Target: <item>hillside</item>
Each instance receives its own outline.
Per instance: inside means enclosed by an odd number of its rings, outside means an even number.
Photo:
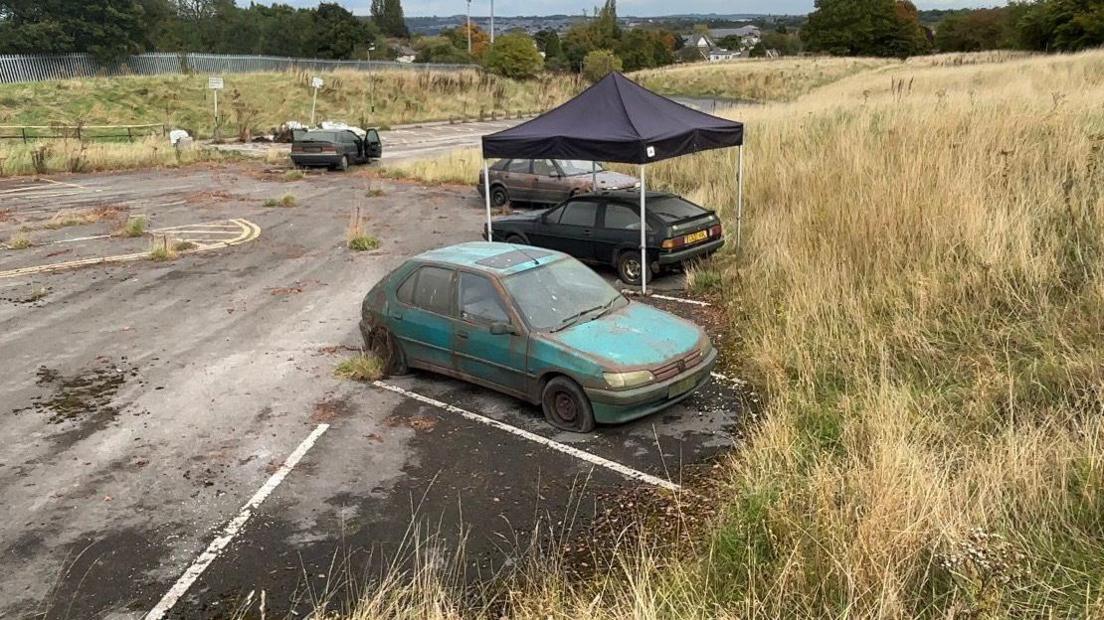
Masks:
[[[745,246],[727,250],[698,280],[698,290],[722,304],[739,342],[731,343],[738,373],[767,393],[765,410],[742,447],[718,471],[720,489],[710,493],[717,514],[705,536],[679,540],[674,551],[630,543],[592,580],[577,580],[541,562],[510,589],[510,616],[519,618],[914,617],[1104,617],[1104,269],[1104,51],[1074,55],[1026,57],[1017,55],[937,56],[871,67],[789,102],[739,110],[749,132]],[[730,231],[735,225],[732,153],[714,151],[651,166],[650,178],[720,210]],[[471,614],[427,569],[400,600],[432,618]],[[372,616],[393,593],[366,601],[363,618]]]

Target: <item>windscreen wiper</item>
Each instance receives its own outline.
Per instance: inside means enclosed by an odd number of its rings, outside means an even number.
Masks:
[[[557,332],[573,325],[583,316],[591,312],[602,309],[606,306],[602,305],[587,309],[563,319],[558,327],[552,330],[552,332]]]

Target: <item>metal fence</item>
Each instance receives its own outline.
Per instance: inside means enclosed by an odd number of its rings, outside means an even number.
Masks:
[[[434,71],[454,71],[479,68],[476,64],[405,63],[388,61],[370,61],[307,59],[285,57],[203,54],[149,53],[133,56],[114,64],[102,64],[87,54],[47,55],[0,55],[0,83],[13,83],[100,76],[177,74],[216,74],[295,70],[326,71],[340,70],[375,71],[400,70]]]
[[[69,126],[60,124],[37,126],[17,126],[6,125],[0,126],[0,144],[5,140],[15,140],[27,143],[48,139],[75,139],[83,142],[100,140],[109,141],[124,141],[133,142],[137,139],[144,139],[151,136],[165,136],[168,132],[165,124],[155,124],[127,125],[81,125]]]

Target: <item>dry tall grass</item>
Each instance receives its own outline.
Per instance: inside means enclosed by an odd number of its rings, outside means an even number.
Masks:
[[[208,161],[217,161],[232,158],[212,149],[197,148],[178,150],[169,144],[166,138],[150,138],[136,143],[99,142],[82,143],[75,140],[54,140],[25,144],[0,144],[0,177],[65,172],[88,172],[159,167],[170,167]]]
[[[849,76],[877,68],[898,65],[898,61],[868,58],[796,58],[749,60],[719,63],[699,63],[634,72],[630,77],[646,87],[662,94],[725,98],[756,101],[785,101],[794,99],[824,85]]]
[[[912,617],[1104,617],[1104,106],[1104,51],[1076,55],[1008,59],[983,63],[947,61],[899,64],[847,78],[792,103],[740,111],[748,126],[745,246],[719,258],[723,286],[746,375],[770,394],[765,417],[728,464],[723,516],[693,556],[656,570],[654,554],[631,553],[594,584],[558,580],[515,594],[510,615],[523,618]],[[732,152],[712,152],[651,166],[650,178],[720,209],[732,231],[735,201]]]
[[[317,120],[338,120],[372,127],[433,120],[476,119],[548,109],[573,95],[584,86],[578,78],[551,75],[528,81],[515,81],[475,71],[445,72],[400,71],[360,72],[342,71],[321,74],[327,86],[318,92]],[[163,123],[188,130],[195,136],[208,137],[213,131],[211,91],[206,89],[207,76],[144,76],[86,79],[0,85],[0,125]],[[226,89],[220,93],[221,136],[234,137],[247,131],[255,135],[290,121],[309,122],[312,96],[308,71],[226,75]]]
[[[473,184],[482,170],[482,160],[479,148],[450,151],[433,157],[402,161],[385,165],[382,169],[383,175],[394,178],[410,178],[433,184]]]

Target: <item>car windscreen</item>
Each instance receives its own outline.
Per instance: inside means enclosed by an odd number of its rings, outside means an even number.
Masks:
[[[649,200],[646,207],[649,214],[653,214],[666,222],[672,222],[704,216],[710,212],[701,207],[674,196],[668,196]]]
[[[329,142],[334,143],[339,142],[339,139],[335,132],[327,131],[308,131],[308,132],[296,135],[295,137],[295,141],[300,142]]]
[[[569,326],[577,321],[623,305],[625,300],[615,289],[593,271],[575,259],[566,258],[506,277],[503,282],[522,315],[533,329],[539,331],[554,330]]]
[[[571,176],[585,174],[590,174],[592,171],[592,162],[581,160],[558,160],[561,168],[565,176]],[[596,172],[604,172],[605,170],[601,163],[594,162]]]

